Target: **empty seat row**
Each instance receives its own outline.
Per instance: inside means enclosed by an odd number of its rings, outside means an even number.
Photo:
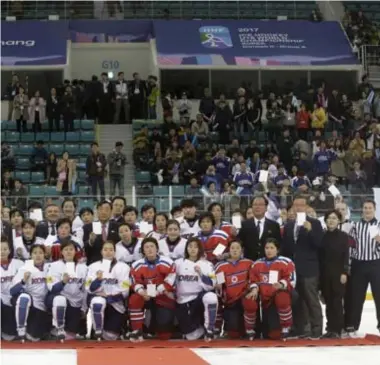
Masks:
[[[94,120],[74,120],[74,130],[94,130],[95,125]],[[1,121],[1,130],[5,130],[16,131],[17,129],[17,125],[15,121]],[[49,124],[48,122],[44,122],[43,124],[42,122],[42,130],[45,131],[49,131]],[[61,129],[63,129],[63,121],[61,121],[60,124]]]
[[[48,153],[55,153],[59,158],[66,150],[71,157],[86,156],[90,154],[91,148],[91,144],[69,144],[48,144],[44,146]],[[17,145],[12,145],[15,156],[31,156],[34,148],[34,144],[21,144]]]
[[[28,132],[22,133],[12,131],[8,131],[4,132],[2,130],[1,135],[1,140],[11,143],[24,142],[28,143],[43,140],[45,143],[50,142],[93,142],[95,139],[95,132],[93,131],[67,132],[68,133],[60,132],[51,132],[53,133],[46,132],[36,133],[36,134]]]
[[[20,179],[24,184],[29,183],[42,184],[46,182],[44,173],[39,171],[37,172],[33,172],[20,170],[16,170],[14,173],[14,178]],[[77,172],[77,183],[82,183],[86,184],[86,171],[80,171],[82,170],[78,171]],[[29,161],[24,161],[26,165],[28,163],[30,169],[30,165]]]

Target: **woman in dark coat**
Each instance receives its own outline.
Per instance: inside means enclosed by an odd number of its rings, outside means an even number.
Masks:
[[[344,327],[344,321],[343,300],[349,267],[349,236],[344,232],[339,229],[339,224],[341,220],[341,214],[337,211],[330,211],[326,213],[325,218],[327,229],[323,236],[320,255],[321,283],[322,294],[325,300],[326,306],[326,314],[328,326],[327,333],[322,337],[327,338],[339,338]]]

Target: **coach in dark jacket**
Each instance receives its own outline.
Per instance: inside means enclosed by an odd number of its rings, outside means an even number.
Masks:
[[[307,322],[305,314],[308,314],[311,330],[310,338],[319,338],[322,334],[322,328],[323,324],[322,317],[322,311],[319,299],[319,277],[320,273],[319,262],[319,254],[323,232],[321,224],[318,220],[306,216],[306,220],[300,227],[296,221],[289,221],[284,228],[284,235],[282,243],[282,255],[289,257],[294,261],[296,269],[297,279],[296,289],[299,295],[299,302],[295,310],[294,317],[296,330],[299,335],[304,335]],[[302,196],[297,196],[293,202],[293,208],[296,214],[306,214],[307,202],[306,197]]]
[[[97,261],[102,259],[101,252],[103,243],[107,240],[112,240],[115,244],[119,241],[119,237],[118,230],[119,224],[115,222],[110,220],[112,211],[111,203],[105,201],[98,203],[97,208],[98,218],[101,225],[101,233],[96,235],[93,231],[93,227],[94,223],[90,223],[83,226],[83,237],[84,247],[87,259],[87,264],[89,265]]]
[[[244,257],[255,261],[259,258],[264,257],[264,248],[267,238],[274,238],[279,242],[281,242],[281,238],[280,227],[278,223],[266,218],[265,215],[268,203],[264,197],[255,197],[252,203],[252,206],[254,217],[250,219],[243,221],[238,236],[242,242],[244,250]]]
[[[322,292],[326,305],[326,314],[328,326],[327,333],[322,337],[329,338],[340,338],[344,325],[344,320],[343,301],[349,266],[349,238],[348,234],[340,230],[339,226],[341,219],[340,213],[336,211],[330,211],[325,214],[325,219],[327,230],[324,234],[322,239],[320,255],[321,279],[321,286]]]

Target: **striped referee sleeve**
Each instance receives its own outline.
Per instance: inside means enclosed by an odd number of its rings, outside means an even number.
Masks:
[[[351,257],[356,260],[363,261],[371,261],[380,259],[380,244],[370,237],[370,226],[376,226],[380,229],[380,225],[376,218],[370,221],[362,220],[354,223],[351,231],[350,236],[356,241],[356,246],[352,250]]]

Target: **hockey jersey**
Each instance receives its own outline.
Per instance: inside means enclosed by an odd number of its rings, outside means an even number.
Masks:
[[[180,224],[181,234],[182,237],[186,239],[188,239],[192,237],[197,235],[201,230],[200,226],[199,225],[199,220],[197,219],[194,221],[188,221],[187,219],[183,219]]]
[[[24,264],[21,260],[16,259],[12,259],[7,263],[1,265],[1,278],[0,276],[1,284],[1,301],[4,305],[11,306],[11,298],[10,289],[12,285],[13,280],[18,271]]]
[[[169,298],[162,295],[165,291],[170,293],[174,292],[174,286],[176,278],[175,267],[174,262],[169,257],[158,255],[154,262],[149,261],[145,258],[138,260],[132,264],[131,275],[132,288],[136,292],[143,289],[146,290],[148,284],[152,284],[156,285],[157,297],[156,302],[164,306],[170,302]],[[174,296],[172,300],[173,302]]]
[[[32,241],[29,242],[22,238],[22,241],[18,240],[14,240],[14,251],[15,257],[20,258],[18,259],[25,260],[30,259],[30,249],[32,245],[37,244],[44,245],[45,240],[43,238],[39,237],[35,237]],[[20,255],[19,256],[18,251],[20,251]]]
[[[252,195],[252,190],[254,183],[254,179],[255,179],[252,173],[250,172],[238,172],[234,175],[233,180],[237,187],[240,188],[240,195]]]
[[[197,238],[199,238],[203,244],[206,256],[206,259],[214,263],[217,259],[213,253],[213,252],[218,245],[218,244],[222,244],[223,246],[227,247],[229,238],[227,234],[224,232],[220,230],[214,229],[212,232],[206,235],[201,232],[198,233]]]
[[[165,256],[169,257],[174,260],[181,258],[183,258],[185,254],[185,249],[187,241],[186,239],[179,237],[176,241],[172,242],[166,237],[158,242],[159,246],[159,254]]]
[[[90,295],[96,295],[97,293],[104,292],[107,296],[107,303],[120,313],[125,313],[124,299],[129,295],[130,281],[129,277],[130,273],[130,269],[127,264],[114,260],[111,265],[109,272],[104,272],[104,268],[102,260],[100,260],[91,264],[88,269],[86,284],[86,288]],[[103,271],[103,280],[97,280],[97,271]]]
[[[63,260],[61,260],[51,263],[51,264],[48,270],[47,277],[47,284],[48,290],[54,294],[64,296],[68,301],[72,307],[78,308],[82,307],[85,301],[86,294],[85,287],[85,283],[87,275],[88,268],[85,264],[81,263],[75,265],[75,276],[71,277],[65,285],[62,281],[64,273],[67,273],[66,264]]]
[[[189,302],[197,298],[200,293],[206,291],[211,291],[214,287],[216,282],[214,269],[212,264],[209,261],[202,259],[195,262],[187,259],[181,258],[175,261],[176,271],[176,297],[177,303],[181,304]],[[200,276],[195,270],[195,266],[199,266],[202,274]]]
[[[142,258],[141,249],[141,240],[134,238],[133,237],[131,245],[127,245],[120,241],[116,244],[116,259],[127,264],[130,264]]]
[[[234,238],[233,231],[233,225],[228,222],[222,221],[219,227],[216,227],[217,230],[220,230],[224,232],[228,235],[228,236],[230,240],[233,236]]]
[[[250,289],[259,288],[260,295],[266,297],[271,297],[277,291],[273,288],[273,284],[280,283],[284,286],[284,289],[290,291],[294,289],[296,277],[294,264],[292,260],[283,256],[279,256],[271,260],[264,258],[262,258],[256,261],[253,266],[250,275]]]
[[[253,261],[244,258],[234,262],[225,260],[220,262],[216,265],[215,270],[216,275],[219,273],[223,272],[225,280],[225,282],[222,286],[222,290],[223,298],[224,303],[228,305],[233,303],[238,300],[247,293],[249,289],[250,277],[250,271],[253,265]]]
[[[19,269],[12,282],[12,286],[10,290],[12,296],[17,296],[24,292],[28,293],[32,298],[32,306],[40,310],[46,311],[45,301],[48,290],[46,281],[49,264],[44,264],[43,268],[34,267],[31,271],[29,267],[23,266]],[[24,273],[29,271],[31,275],[29,279],[26,283],[22,283],[24,277]]]
[[[150,231],[152,232],[147,233],[146,237],[152,237],[156,239],[158,241],[159,241],[165,238],[166,237],[166,233],[162,233],[164,234],[154,231]]]
[[[61,246],[61,239],[56,235],[49,235],[46,239],[44,244],[45,246],[50,248],[51,250],[51,261],[56,261],[60,259],[61,257],[60,244]],[[72,235],[68,237],[67,238],[75,242],[76,250],[77,251],[76,258],[79,260],[83,258],[84,256],[83,245],[83,241],[82,241],[77,237],[73,235]]]

